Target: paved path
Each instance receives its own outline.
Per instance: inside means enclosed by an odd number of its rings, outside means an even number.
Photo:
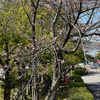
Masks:
[[[88,74],[81,76],[84,81],[84,83],[85,83],[87,88],[93,95],[95,99],[96,100],[100,100],[100,69],[90,69],[90,74]]]

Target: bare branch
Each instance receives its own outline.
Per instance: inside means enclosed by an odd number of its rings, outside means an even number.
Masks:
[[[64,47],[68,40],[73,27],[72,25],[69,26],[70,28],[68,32],[68,35],[67,35],[63,44],[63,48]],[[79,18],[80,14],[81,14],[82,2],[80,2],[80,8],[78,12],[77,16],[74,22],[74,26],[76,24]]]
[[[38,7],[39,3],[40,0],[37,0],[36,7]]]
[[[83,37],[86,37],[95,35],[100,36],[100,33],[94,33],[96,32],[89,34],[84,34]]]
[[[82,6],[82,2],[80,2],[80,7],[76,18],[74,24],[74,26],[77,22],[81,13]]]
[[[69,38],[71,31],[73,27],[74,26],[69,25],[69,30],[67,35],[62,46],[64,47]]]
[[[77,28],[77,30],[79,34],[79,39],[74,49],[69,51],[68,51],[64,49],[62,50],[65,54],[69,54],[73,53],[78,49],[80,44],[82,40],[82,34],[80,29],[74,26],[76,25],[72,24],[72,25],[76,30]]]
[[[90,31],[94,29],[99,28],[100,25],[96,26],[96,25],[100,23],[100,21],[97,22],[92,25],[87,29],[84,31],[86,32]]]
[[[30,0],[33,7],[36,7],[33,1],[34,0]]]
[[[86,9],[86,10],[81,11],[81,13],[83,13],[91,10],[94,9],[100,8],[100,4],[99,6]]]
[[[54,39],[55,35],[55,25],[57,21],[59,15],[62,7],[62,0],[60,0],[60,4],[57,12],[54,19],[51,27],[52,32],[52,36]]]
[[[64,49],[60,50],[66,54],[70,54],[73,53],[78,49],[81,42],[81,38],[80,37],[76,45],[76,47],[72,50],[68,51]]]
[[[88,25],[93,14],[94,10],[93,8],[91,12],[91,13],[86,23],[86,25]]]

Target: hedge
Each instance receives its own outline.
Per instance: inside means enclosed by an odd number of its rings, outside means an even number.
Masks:
[[[86,68],[79,67],[73,70],[72,71],[72,75],[81,75],[85,74],[86,70]],[[71,70],[70,73],[68,74],[71,74]]]

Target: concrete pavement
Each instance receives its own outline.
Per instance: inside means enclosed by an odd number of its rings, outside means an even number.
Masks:
[[[84,74],[86,75],[81,76],[84,81],[85,84],[87,88],[93,95],[95,99],[96,100],[100,100],[100,69],[90,69],[90,73],[88,74]]]

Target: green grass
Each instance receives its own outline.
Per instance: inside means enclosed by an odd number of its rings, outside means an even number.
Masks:
[[[4,96],[3,97],[4,91],[4,90],[2,86],[2,84],[4,83],[0,82],[0,100],[3,100]]]
[[[68,85],[64,83],[60,83],[59,85],[59,89],[57,93],[57,100],[68,100]]]
[[[95,100],[93,96],[89,91],[89,89],[88,91],[83,81],[80,76],[81,75],[75,75],[71,77],[70,76],[70,80],[68,84],[69,96],[69,100]]]

